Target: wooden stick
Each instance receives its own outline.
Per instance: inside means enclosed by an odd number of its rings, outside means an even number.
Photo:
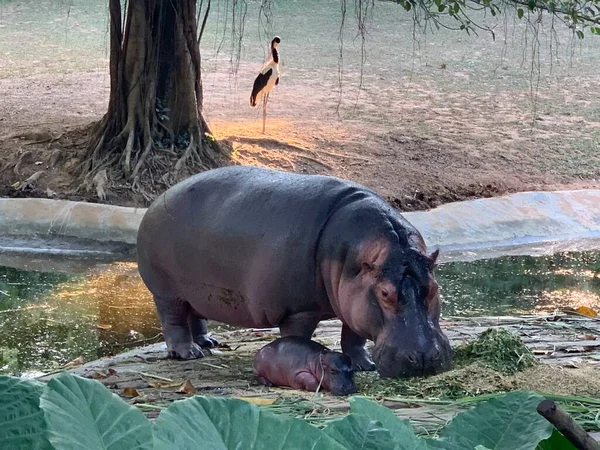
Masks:
[[[548,420],[559,431],[576,447],[581,450],[600,450],[600,444],[591,437],[569,414],[557,407],[553,400],[543,400],[537,407],[538,413]]]
[[[138,372],[138,374],[144,377],[146,377],[156,379],[163,381],[170,382],[174,382],[174,380],[169,378],[164,377],[143,372]]]

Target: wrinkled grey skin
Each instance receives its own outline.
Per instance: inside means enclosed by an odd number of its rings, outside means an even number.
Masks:
[[[336,317],[343,322],[341,341],[343,352],[350,357],[356,370],[374,370],[375,366],[364,346],[367,339],[374,341],[373,357],[381,375],[385,377],[429,375],[447,370],[452,362],[450,346],[439,325],[440,303],[433,271],[437,252],[428,255],[421,234],[377,194],[361,185],[333,177],[295,174],[254,167],[230,166],[195,175],[174,186],[156,199],[143,217],[138,234],[137,250],[140,276],[153,295],[171,358],[187,359],[203,357],[201,347],[211,347],[217,343],[207,335],[206,319],[244,327],[279,327],[282,335],[310,338],[319,321]]]
[[[342,353],[333,351],[318,343],[306,338],[295,336],[289,336],[277,339],[261,348],[254,357],[253,372],[259,383],[269,386],[285,386],[308,391],[315,392],[319,386],[323,390],[328,391],[337,396],[344,396],[356,393],[356,386],[353,378],[354,372],[350,358]]]

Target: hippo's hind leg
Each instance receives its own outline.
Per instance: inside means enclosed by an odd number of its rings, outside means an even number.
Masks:
[[[371,359],[365,347],[366,340],[358,335],[347,326],[344,324],[342,328],[341,339],[341,344],[342,350],[352,361],[353,369],[357,371],[372,371],[376,369],[374,362]]]
[[[203,348],[213,348],[219,346],[219,342],[215,339],[209,336],[207,326],[207,320],[199,316],[192,310],[188,317],[188,322],[189,328],[192,334],[192,338],[194,342]]]
[[[187,360],[190,359],[202,358],[204,355],[199,345],[194,342],[188,321],[191,310],[189,303],[181,298],[167,298],[154,295],[154,299],[159,317],[163,328],[163,332],[167,346],[168,354],[170,358]]]
[[[265,378],[260,376],[256,376],[256,381],[260,384],[265,386],[268,388],[273,386],[273,385],[270,381]]]
[[[284,318],[279,325],[281,337],[290,336],[298,336],[310,339],[320,320],[320,314],[312,312],[303,312],[299,313],[293,314]]]

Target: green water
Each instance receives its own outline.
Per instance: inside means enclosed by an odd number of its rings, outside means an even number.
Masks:
[[[585,253],[561,253],[543,257],[515,256],[466,263],[456,262],[445,264],[436,269],[436,277],[442,289],[443,305],[443,316],[501,315],[508,314],[552,312],[556,309],[586,306],[596,309],[600,308],[600,252],[587,252]]]
[[[122,351],[132,346],[155,342],[159,337],[160,330],[149,293],[145,289],[139,277],[134,263],[114,263],[107,265],[100,265],[84,273],[72,275],[22,270],[0,267],[0,339],[0,373],[35,369],[52,370],[80,356],[87,361]]]
[[[47,272],[21,270],[0,266],[0,373],[15,373],[35,369],[48,370],[55,369],[80,356],[87,361],[122,351],[135,346],[155,342],[160,339],[160,329],[151,297],[139,277],[135,264],[123,262],[99,265],[75,274],[53,273],[50,265]],[[466,263],[456,262],[441,265],[436,270],[436,276],[441,286],[443,298],[442,315],[447,316],[496,315],[551,312],[556,309],[584,306],[600,309],[600,253],[562,253],[543,257],[505,257]]]

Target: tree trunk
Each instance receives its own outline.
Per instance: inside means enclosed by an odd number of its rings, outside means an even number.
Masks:
[[[198,43],[196,0],[128,0],[123,25],[120,0],[109,0],[110,22],[110,72],[111,88],[108,111],[94,131],[92,143],[81,166],[81,173],[86,189],[95,186],[101,196],[102,185],[108,183],[123,183],[142,195],[149,201],[166,188],[190,174],[222,165],[226,162],[226,153],[213,139],[202,115],[201,59]]]

